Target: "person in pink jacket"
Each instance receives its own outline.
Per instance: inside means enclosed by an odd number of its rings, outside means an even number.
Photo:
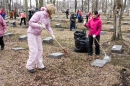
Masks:
[[[99,58],[100,52],[100,47],[96,40],[95,41],[95,37],[98,41],[99,43],[100,39],[100,33],[102,29],[102,22],[100,18],[100,14],[99,16],[98,11],[94,11],[93,14],[93,16],[88,22],[87,24],[84,20],[84,26],[89,29],[88,38],[89,36],[89,41],[88,54],[90,58],[92,58],[93,50],[93,46],[92,48],[93,43],[93,39],[95,43],[95,50],[96,58]]]
[[[44,70],[46,69],[44,65],[43,64],[43,57],[42,59],[43,49],[41,35],[41,33],[43,29],[47,29],[51,34],[53,39],[55,39],[55,36],[53,35],[53,31],[50,26],[50,18],[53,13],[54,13],[55,9],[54,5],[53,4],[49,4],[45,7],[41,7],[41,11],[38,11],[35,13],[34,14],[31,18],[29,22],[29,27],[27,31],[28,32],[27,37],[28,37],[29,53],[29,58],[26,65],[27,70],[31,73],[32,73],[36,72],[34,71],[34,67],[38,68],[36,69]]]
[[[1,50],[3,50],[5,45],[3,39],[4,33],[5,33],[7,28],[6,23],[2,17],[1,15],[0,17],[0,40]]]

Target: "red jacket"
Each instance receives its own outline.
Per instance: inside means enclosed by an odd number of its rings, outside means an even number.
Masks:
[[[82,11],[80,11],[77,13],[81,15],[79,16],[82,16]]]

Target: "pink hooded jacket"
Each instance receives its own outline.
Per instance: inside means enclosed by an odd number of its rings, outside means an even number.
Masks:
[[[50,20],[49,15],[46,11],[46,8],[45,7],[41,7],[41,11],[36,12],[32,17],[29,22],[29,27],[27,31],[29,33],[31,33],[37,35],[41,35],[42,29],[40,28],[40,24],[45,24],[46,28],[46,30],[47,28],[49,32],[53,35],[53,32],[50,26]]]
[[[100,18],[100,16],[99,14],[97,18],[91,18],[88,22],[88,24],[83,25],[87,28],[89,28],[89,33],[87,34],[91,36],[94,35],[99,36],[102,29],[102,22]]]
[[[2,17],[1,15],[0,18],[0,37],[4,35],[4,31],[5,32],[7,28],[6,23]]]

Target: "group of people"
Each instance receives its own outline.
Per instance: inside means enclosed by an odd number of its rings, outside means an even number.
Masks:
[[[44,29],[48,30],[48,31],[51,35],[54,40],[55,38],[55,37],[52,29],[50,24],[50,20],[51,16],[55,11],[55,6],[53,4],[49,4],[45,6],[47,7],[41,7],[40,11],[34,13],[30,19],[29,24],[29,26],[27,32],[27,38],[29,49],[29,57],[27,61],[26,67],[28,71],[28,72],[33,73],[35,72],[34,68],[36,67],[39,70],[46,70],[46,68],[43,63],[43,59],[42,57],[43,53],[43,49],[42,44],[41,34],[43,30]],[[98,58],[100,54],[100,49],[99,45],[95,39],[97,39],[99,43],[100,39],[100,32],[102,29],[102,21],[100,19],[100,14],[99,16],[98,11],[94,11],[93,13],[92,11],[92,16],[93,17],[89,18],[90,14],[86,15],[88,16],[88,22],[84,21],[83,24],[85,27],[89,29],[88,37],[89,39],[89,43],[88,52],[89,58],[91,58],[93,54],[93,49],[92,47],[93,43],[93,39],[95,43],[95,53]],[[0,40],[1,50],[5,49],[4,48],[4,44],[3,39],[4,32],[6,32],[7,26],[6,28],[6,24],[1,15],[0,18]],[[75,22],[75,18],[77,18],[77,15],[73,12],[71,15],[70,20],[72,23]],[[69,30],[73,30],[72,29],[73,24],[72,26],[70,26],[71,29]]]
[[[75,12],[70,12],[71,16],[70,14],[70,31],[72,31],[72,28],[76,29],[76,18],[78,18],[78,23],[83,23],[82,11],[80,10],[78,10],[76,15]],[[91,12],[88,12],[86,15],[86,21],[87,23],[90,18]]]
[[[14,19],[16,19],[17,13],[16,8],[15,10],[11,10],[10,13],[10,19],[13,19],[14,16]]]
[[[100,33],[102,29],[102,22],[100,18],[100,14],[98,14],[98,11],[93,11],[92,16],[93,17],[90,16],[91,14],[89,11],[86,15],[86,21],[84,20],[83,24],[85,27],[89,29],[88,37],[89,41],[88,52],[89,58],[92,59],[93,51],[93,40],[95,44],[95,50],[96,58],[99,58],[100,52],[100,47],[98,43],[100,40]],[[74,12],[71,14],[70,21],[70,32],[72,29],[73,26],[75,30],[76,17],[74,17],[75,13]],[[77,13],[78,21],[79,22],[80,22],[82,18],[82,13],[79,9]]]

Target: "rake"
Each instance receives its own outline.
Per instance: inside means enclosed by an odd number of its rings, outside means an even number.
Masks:
[[[67,52],[61,45],[57,40],[55,37],[54,39],[59,46],[61,47],[65,54],[66,53],[67,55]],[[53,37],[51,33],[45,28],[46,31]]]
[[[108,62],[110,62],[111,59],[106,53],[102,47],[99,43],[97,39],[95,38],[94,38],[99,45],[103,51],[105,55],[104,57],[104,61],[105,60]]]

